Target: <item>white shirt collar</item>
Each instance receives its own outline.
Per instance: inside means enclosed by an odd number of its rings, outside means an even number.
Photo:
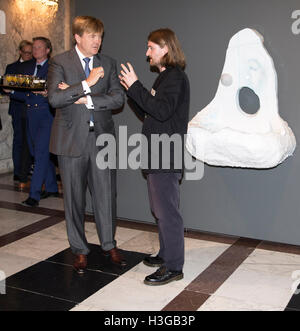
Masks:
[[[40,65],[43,66],[46,62],[48,59],[46,59],[40,63],[37,63],[36,61],[36,65]]]
[[[83,59],[87,57],[83,55],[79,49],[77,45],[76,44],[75,49],[80,59],[83,66],[84,68],[85,64],[85,63]],[[89,63],[89,67],[92,68],[93,64],[93,55],[92,57],[88,57],[91,59]]]

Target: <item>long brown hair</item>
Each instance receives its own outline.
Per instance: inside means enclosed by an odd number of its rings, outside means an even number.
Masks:
[[[148,37],[148,41],[152,42],[159,45],[162,49],[166,45],[168,48],[168,53],[166,53],[162,59],[161,64],[164,66],[178,66],[183,69],[185,68],[186,64],[185,56],[182,50],[181,46],[177,37],[171,29],[167,28],[162,28],[151,32]]]

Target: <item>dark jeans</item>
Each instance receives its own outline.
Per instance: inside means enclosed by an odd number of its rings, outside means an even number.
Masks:
[[[183,221],[179,209],[179,195],[180,197],[179,181],[182,175],[178,173],[156,173],[154,174],[148,174],[147,179],[149,196],[151,209],[157,219],[159,232],[160,250],[158,255],[164,259],[166,267],[171,270],[176,271],[182,270],[184,262],[184,228]]]

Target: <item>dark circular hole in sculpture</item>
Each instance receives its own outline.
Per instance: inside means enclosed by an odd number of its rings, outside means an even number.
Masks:
[[[239,101],[240,107],[245,113],[254,115],[260,108],[260,102],[259,98],[253,90],[247,87],[244,87],[240,89],[239,94]]]

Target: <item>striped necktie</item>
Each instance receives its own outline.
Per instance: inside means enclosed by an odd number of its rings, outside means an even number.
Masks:
[[[85,63],[85,67],[84,69],[86,78],[88,78],[88,77],[90,73],[89,63],[91,59],[88,57],[84,58],[83,60]],[[90,122],[94,123],[92,122],[94,122],[92,113],[90,117]],[[91,123],[90,124],[91,126]]]
[[[85,62],[85,67],[84,69],[85,73],[87,79],[90,73],[89,63],[91,59],[87,57],[82,60]]]

